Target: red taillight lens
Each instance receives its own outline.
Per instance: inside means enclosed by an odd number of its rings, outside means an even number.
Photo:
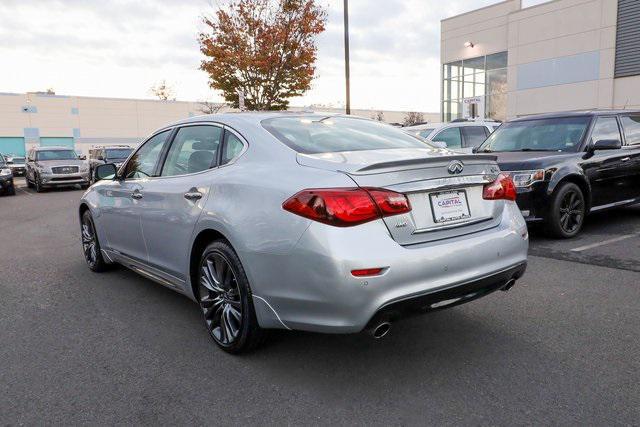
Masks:
[[[409,212],[411,208],[408,199],[402,194],[382,189],[366,188],[340,188],[336,189],[309,189],[301,191],[283,203],[283,209],[307,218],[335,226],[344,227],[356,225],[387,216]]]
[[[507,174],[500,174],[496,180],[491,183],[485,185],[483,191],[483,199],[488,200],[508,200],[515,201],[517,194],[515,185],[512,179]]]
[[[366,269],[362,269],[352,270],[351,273],[353,276],[358,277],[375,276],[379,275],[383,272],[384,268],[370,268]]]

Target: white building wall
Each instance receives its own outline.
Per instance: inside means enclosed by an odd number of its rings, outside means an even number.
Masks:
[[[508,50],[508,79],[507,118],[540,113],[579,109],[602,108],[640,108],[640,76],[614,79],[617,12],[617,0],[555,0],[521,10],[521,0],[510,0],[442,21],[442,64]],[[465,41],[471,41],[476,45],[472,48],[464,48]]]

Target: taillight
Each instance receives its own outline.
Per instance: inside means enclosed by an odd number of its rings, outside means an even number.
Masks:
[[[346,227],[360,224],[384,217],[405,213],[411,211],[409,202],[405,195],[388,190],[373,188],[338,188],[334,189],[312,189],[302,190],[287,200],[283,204],[284,209],[298,215],[327,224],[340,227]]]
[[[517,194],[515,185],[512,179],[506,174],[501,173],[496,180],[484,186],[483,193],[483,199],[488,200],[508,200],[515,201]]]

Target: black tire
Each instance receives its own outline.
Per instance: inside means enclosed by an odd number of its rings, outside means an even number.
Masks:
[[[25,177],[26,183],[28,188],[33,188],[33,183],[29,180],[28,176],[25,175]]]
[[[95,272],[102,272],[108,269],[109,265],[105,261],[102,255],[94,223],[90,211],[88,210],[83,213],[81,221],[81,239],[84,258],[89,268]]]
[[[15,185],[12,185],[7,191],[7,195],[11,196],[15,196],[16,192],[15,191]]]
[[[229,243],[224,240],[217,240],[206,247],[201,256],[197,277],[197,298],[203,314],[203,319],[210,336],[218,346],[228,353],[237,354],[253,350],[263,343],[266,337],[266,331],[259,327],[256,316],[250,286],[243,267],[237,255]]]
[[[576,236],[581,230],[583,226],[586,213],[586,204],[584,195],[579,186],[573,183],[567,182],[562,184],[556,189],[552,198],[548,214],[546,218],[546,229],[548,233],[557,238],[571,238]]]
[[[40,177],[35,176],[35,181],[34,185],[36,193],[40,193],[44,192],[44,188],[39,178]]]

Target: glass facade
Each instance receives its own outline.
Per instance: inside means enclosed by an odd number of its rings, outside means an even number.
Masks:
[[[446,122],[462,117],[462,103],[464,98],[484,96],[485,102],[485,117],[492,119],[504,121],[506,117],[507,73],[507,51],[495,54],[443,64],[442,102],[442,119]]]

